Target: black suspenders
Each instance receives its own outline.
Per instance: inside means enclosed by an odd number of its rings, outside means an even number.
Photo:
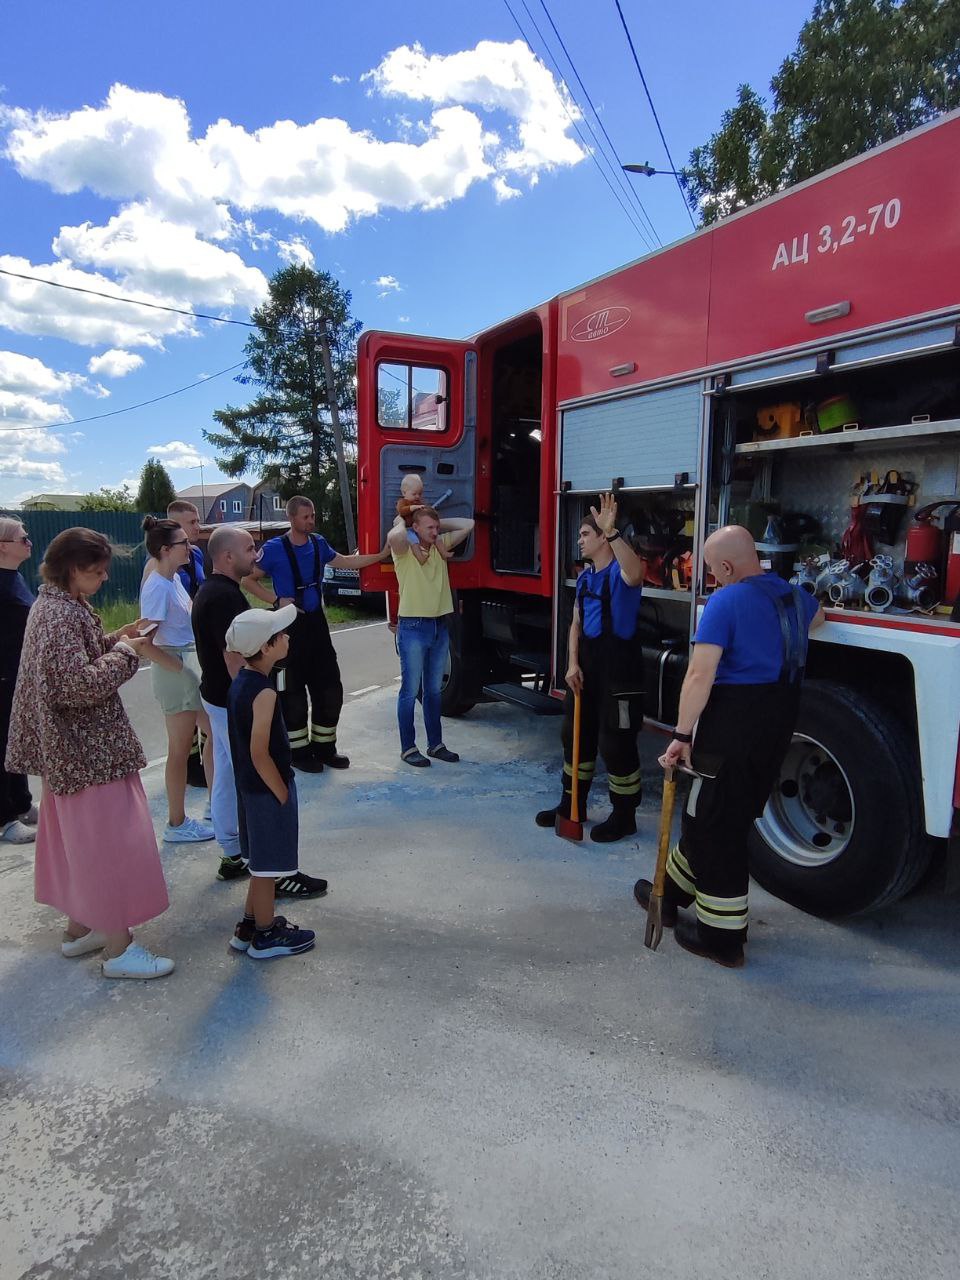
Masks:
[[[304,583],[299,564],[288,535],[284,534],[280,539],[288,559],[293,577],[295,600],[299,608],[303,608],[303,600],[306,590],[312,587],[316,589],[319,595],[321,588],[320,582],[321,574],[319,543],[317,536],[313,534],[309,535],[313,553],[313,581],[309,583]]]
[[[783,661],[779,678],[779,684],[790,686],[798,685],[803,678],[806,652],[805,640],[807,629],[807,624],[802,602],[802,590],[790,583],[792,610],[788,609],[787,596],[768,589],[765,580],[751,579],[754,583],[770,600],[777,613],[783,645]],[[795,627],[791,625],[791,612],[795,622]]]

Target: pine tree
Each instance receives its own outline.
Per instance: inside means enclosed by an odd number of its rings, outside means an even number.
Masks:
[[[237,476],[256,471],[285,497],[302,492],[315,502],[319,524],[336,538],[344,527],[335,442],[327,408],[328,396],[321,349],[323,323],[328,322],[337,402],[348,451],[355,445],[355,344],[362,325],[350,315],[351,296],[331,274],[295,264],[277,272],[269,282],[269,299],[252,314],[256,326],[245,346],[247,367],[235,381],[258,389],[254,399],[245,406],[216,410],[213,415],[222,430],[203,433],[218,451],[217,464],[226,475]],[[355,503],[355,466],[348,454],[348,472],[354,475],[348,500]]]
[[[149,458],[142,469],[136,503],[136,510],[144,513],[163,514],[169,504],[175,500],[176,494],[170,475],[160,460],[155,458]]]

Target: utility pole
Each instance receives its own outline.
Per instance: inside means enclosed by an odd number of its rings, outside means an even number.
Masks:
[[[350,493],[343,439],[335,388],[334,375],[329,345],[330,329],[330,321],[326,318],[321,318],[318,330],[318,335],[323,363],[328,402],[335,444],[343,513],[348,544],[348,553],[352,553],[357,547],[356,533]]]

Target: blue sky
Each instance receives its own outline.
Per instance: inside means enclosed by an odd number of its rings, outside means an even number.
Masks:
[[[189,309],[245,319],[262,296],[268,276],[286,261],[305,260],[334,273],[352,293],[354,314],[368,327],[461,337],[642,254],[647,246],[604,182],[570,123],[571,104],[530,18],[535,19],[583,108],[586,101],[561,53],[540,0],[510,0],[537,57],[525,46],[504,1],[344,4],[296,0],[271,8],[244,0],[168,0],[161,6],[104,2],[40,4],[11,0],[0,13],[0,267]],[[160,404],[96,422],[77,421],[164,394],[240,361],[245,332],[0,277],[0,504],[43,491],[77,492],[136,479],[149,452],[164,457],[177,487],[219,478],[202,431],[217,406],[243,403],[248,393],[227,375]],[[676,164],[714,131],[742,81],[763,92],[810,11],[810,0],[714,2],[687,0],[668,6],[620,0]],[[668,166],[612,0],[547,0],[547,7],[622,159]],[[631,178],[664,245],[691,228],[671,178]]]

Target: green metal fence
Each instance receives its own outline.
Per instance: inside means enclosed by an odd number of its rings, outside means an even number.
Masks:
[[[120,512],[74,512],[1,509],[0,514],[11,516],[23,522],[33,542],[33,553],[20,570],[33,591],[39,586],[39,566],[49,542],[59,533],[68,528],[85,527],[105,534],[114,548],[108,580],[101,588],[93,602],[98,605],[117,600],[134,600],[138,598],[143,567],[146,557],[142,528],[143,514]]]

